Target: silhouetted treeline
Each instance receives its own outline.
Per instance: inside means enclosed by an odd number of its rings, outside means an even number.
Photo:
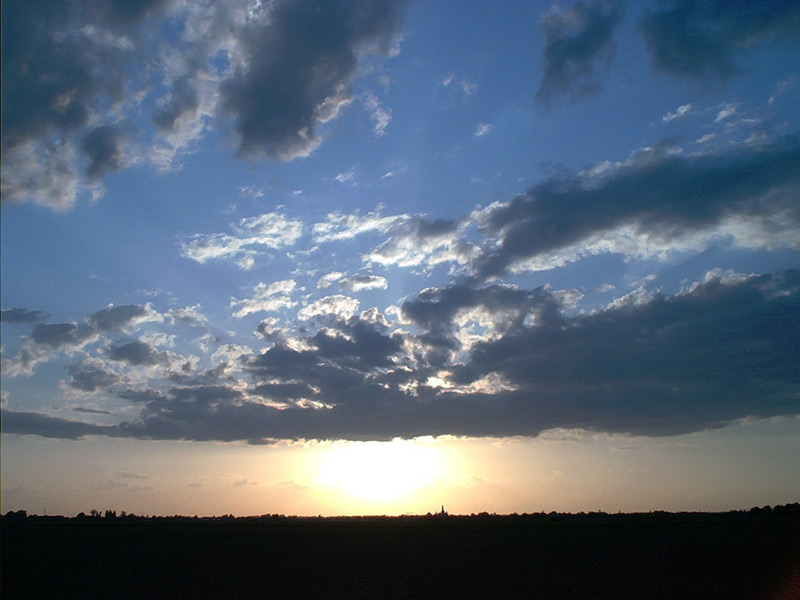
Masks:
[[[84,523],[116,521],[121,522],[149,522],[260,523],[293,521],[299,523],[315,523],[319,522],[336,523],[408,523],[441,522],[446,519],[448,523],[487,523],[498,522],[528,524],[598,522],[603,521],[621,523],[626,521],[645,522],[672,521],[717,521],[762,518],[800,518],[800,502],[782,505],[755,507],[749,509],[720,512],[678,512],[658,511],[625,513],[610,513],[599,511],[573,513],[549,512],[500,514],[484,512],[465,515],[452,515],[445,513],[428,513],[424,515],[405,515],[397,516],[377,515],[355,516],[302,516],[278,514],[268,514],[248,516],[236,516],[228,514],[210,516],[160,515],[140,515],[123,511],[91,509],[88,513],[81,512],[74,516],[28,514],[26,510],[10,511],[0,516],[3,522],[24,522],[53,523],[74,521]]]

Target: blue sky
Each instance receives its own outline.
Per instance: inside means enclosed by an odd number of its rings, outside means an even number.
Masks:
[[[791,2],[271,2],[8,2],[3,4],[2,141],[3,498],[8,509],[48,505],[69,513],[100,501],[145,512],[340,512],[412,510],[457,495],[466,510],[686,509],[712,509],[797,500],[799,423],[800,165],[800,11]],[[400,439],[451,457],[443,472],[415,482],[426,494],[364,495],[345,489],[336,504],[330,500],[331,477],[313,474],[324,454],[354,443]],[[625,483],[643,476],[651,487],[673,488],[691,471],[706,482],[662,501]],[[200,482],[187,475],[188,454],[219,457]],[[741,452],[773,462],[768,480]],[[261,459],[281,474],[236,470]],[[197,507],[190,499],[202,483],[214,501]],[[92,480],[72,485],[86,463],[98,465]],[[615,494],[597,472],[620,472]],[[631,466],[620,448],[648,457]],[[368,475],[376,465],[350,466]]]

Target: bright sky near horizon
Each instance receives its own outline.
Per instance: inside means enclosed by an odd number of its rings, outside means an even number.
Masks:
[[[94,508],[150,514],[390,514],[435,512],[444,503],[451,513],[606,510],[721,510],[798,501],[800,483],[800,4],[787,1],[722,0],[622,2],[179,1],[2,1],[2,510],[74,514]]]

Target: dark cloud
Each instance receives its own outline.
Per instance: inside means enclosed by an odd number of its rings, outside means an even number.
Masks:
[[[117,426],[104,426],[62,419],[38,413],[28,412],[21,412],[10,410],[2,410],[3,434],[10,433],[23,435],[30,434],[46,437],[76,440],[88,435],[97,435],[116,436]]]
[[[656,67],[670,74],[697,78],[709,76],[727,77],[737,71],[735,58],[738,51],[760,41],[767,40],[777,42],[790,40],[796,42],[800,36],[800,4],[784,0],[766,0],[755,2],[748,0],[673,0],[661,3],[662,7],[656,10],[646,10],[640,24],[641,30]]]
[[[174,128],[176,120],[185,113],[190,112],[194,112],[199,106],[197,92],[189,76],[183,76],[174,83],[168,100],[154,113],[152,119],[154,123],[159,129],[169,131]]]
[[[127,26],[136,25],[148,16],[153,14],[161,10],[172,2],[172,0],[110,0],[112,1],[99,3],[99,8],[104,11],[110,21],[114,24],[120,26]]]
[[[68,383],[69,386],[76,389],[89,392],[108,388],[116,384],[119,379],[117,375],[97,367],[81,364],[68,366],[68,372],[70,376]]]
[[[302,382],[280,383],[269,382],[257,385],[253,391],[257,395],[272,399],[279,402],[283,402],[296,400],[313,397],[315,393],[312,387],[307,384]]]
[[[120,170],[123,166],[122,147],[122,134],[118,128],[111,126],[100,126],[89,131],[83,138],[81,142],[81,149],[87,157],[89,162],[86,168],[86,174],[91,180],[100,179],[108,173]]]
[[[42,322],[49,316],[41,311],[36,311],[19,308],[12,308],[10,309],[3,309],[0,314],[0,321],[8,323],[25,323],[32,324]]]
[[[95,335],[95,331],[91,328],[84,325],[79,325],[75,323],[59,323],[53,324],[41,323],[37,323],[32,329],[29,337],[35,344],[52,348],[59,348],[67,346],[76,346],[81,344]]]
[[[542,16],[541,24],[546,36],[546,43],[544,51],[544,72],[540,88],[535,96],[542,101],[549,102],[554,95],[564,94],[576,99],[599,90],[600,84],[595,77],[595,66],[600,59],[610,60],[616,48],[612,38],[614,30],[621,20],[622,12],[619,3],[593,3],[588,6],[579,2],[567,11],[555,5],[550,12]]]
[[[460,311],[482,306],[488,312],[507,314],[507,327],[518,326],[528,314],[538,310],[548,303],[554,304],[553,298],[541,288],[532,291],[522,290],[508,285],[495,285],[477,288],[462,284],[454,284],[444,288],[430,288],[423,291],[414,298],[403,303],[402,308],[403,316],[429,331],[438,331],[444,328],[449,330],[456,315]]]
[[[112,346],[106,350],[106,354],[113,360],[128,363],[135,366],[152,365],[163,363],[167,360],[164,355],[155,351],[147,344],[138,340],[134,340],[123,344]]]
[[[81,322],[48,323],[36,322],[33,326],[29,335],[23,338],[23,347],[14,359],[4,359],[4,373],[9,376],[32,375],[36,365],[52,358],[51,350],[69,354],[99,340],[102,336],[124,332],[139,320],[162,318],[147,305],[125,305],[116,307],[111,305],[93,314]],[[141,358],[132,347],[127,349],[111,348],[112,354],[119,355],[121,360]],[[11,309],[12,319],[33,318],[32,314],[18,309]],[[156,353],[152,357],[159,362],[166,362],[166,357]]]
[[[277,2],[268,24],[249,32],[244,40],[244,47],[249,60],[248,71],[238,73],[222,85],[223,109],[234,118],[236,130],[240,138],[239,151],[242,155],[263,155],[285,159],[308,153],[317,143],[316,125],[334,116],[340,104],[348,99],[349,90],[361,53],[368,50],[385,54],[399,27],[402,3],[393,0],[387,2],[339,0],[323,3],[305,1]]]
[[[476,268],[480,278],[499,275],[515,262],[537,257],[585,241],[593,235],[629,224],[638,235],[658,236],[667,243],[677,241],[691,233],[716,227],[727,217],[738,215],[771,230],[770,234],[794,230],[800,227],[800,210],[796,201],[800,177],[800,135],[791,135],[764,145],[737,147],[725,153],[684,157],[667,155],[635,160],[599,181],[575,178],[551,179],[489,212],[485,224],[484,232],[501,240],[496,249],[478,258]],[[617,252],[611,240],[603,251]],[[781,219],[773,221],[769,217],[781,214]]]
[[[94,409],[82,407],[74,407],[70,410],[77,412],[91,414],[111,415],[115,413],[111,411],[99,409]]]
[[[2,34],[3,46],[2,92],[2,149],[4,153],[27,140],[55,130],[69,131],[86,123],[100,91],[98,83],[92,76],[92,67],[103,57],[93,57],[89,43],[79,37],[60,39],[54,31],[72,16],[69,3],[10,1],[3,4]]]
[[[226,382],[231,379],[227,372],[229,366],[228,362],[223,361],[213,367],[208,369],[203,372],[197,372],[189,360],[179,366],[179,370],[175,371],[170,371],[167,377],[170,380],[183,385],[214,385]]]
[[[347,366],[356,370],[370,369],[381,366],[388,366],[392,364],[391,357],[401,351],[402,339],[398,336],[388,335],[374,325],[358,319],[353,319],[347,323],[340,326],[334,335],[328,330],[321,330],[311,340],[316,347],[320,356],[332,361],[340,366]]]
[[[86,125],[104,97],[116,102],[121,99],[131,74],[123,66],[131,57],[136,31],[131,28],[166,2],[91,2],[65,1],[59,2],[12,0],[3,4],[2,35],[3,42],[2,97],[2,149],[4,153],[29,140],[47,137],[54,133],[67,134]]]
[[[798,332],[800,327],[800,270],[754,277],[728,284],[717,275],[683,293],[671,297],[656,295],[645,303],[624,305],[596,313],[570,318],[554,315],[534,326],[510,332],[498,340],[479,344],[471,352],[469,361],[455,369],[455,380],[464,385],[490,373],[501,373],[509,383],[520,387],[510,398],[530,398],[526,408],[519,406],[521,420],[542,420],[542,424],[654,435],[667,435],[724,425],[735,418],[800,413],[798,394],[800,383]]]
[[[348,402],[355,401],[362,393],[370,391],[374,386],[365,380],[365,372],[369,371],[369,365],[358,365],[359,368],[351,368],[354,362],[346,356],[335,357],[346,365],[342,367],[333,360],[325,359],[317,350],[296,350],[279,343],[263,353],[246,361],[245,367],[257,381],[283,383],[300,381],[320,391],[312,398],[327,403]]]
[[[426,381],[435,371],[400,355],[396,338],[357,322],[341,323],[344,345],[333,332],[308,340],[310,349],[296,350],[280,344],[242,362],[255,383],[249,390],[230,382],[123,391],[117,396],[142,404],[140,418],[113,427],[84,424],[31,413],[3,412],[3,432],[73,438],[95,434],[142,438],[267,442],[278,439],[380,439],[445,434],[480,436],[536,435],[547,429],[558,427],[659,436],[720,427],[741,418],[800,414],[800,341],[800,270],[749,277],[715,272],[675,296],[653,294],[635,301],[619,302],[597,312],[569,317],[560,309],[556,295],[544,290],[525,291],[498,286],[470,289],[468,282],[428,291],[402,308],[425,331],[453,332],[460,326],[460,311],[477,308],[515,315],[500,323],[493,335],[466,347],[454,336],[455,350],[438,372],[448,385],[436,387]],[[381,360],[366,355],[370,347]]]
[[[147,307],[143,305],[122,305],[120,306],[110,306],[90,315],[89,322],[99,330],[105,332],[121,332],[136,319],[147,314]]]
[[[156,149],[145,156],[158,168],[166,171],[212,127],[215,115],[231,117],[240,139],[239,154],[287,159],[308,153],[319,144],[317,125],[335,118],[340,107],[349,101],[360,58],[367,53],[386,55],[401,23],[402,0],[314,2],[309,0],[275,2],[263,7],[236,1],[194,5],[162,0],[97,2],[66,0],[59,2],[10,0],[3,5],[2,34],[2,108],[3,200],[31,201],[60,210],[72,209],[78,197],[97,190],[96,181],[127,166],[121,145],[134,134],[145,138],[140,150]],[[133,125],[147,106],[155,106],[149,116],[158,130],[152,134]],[[155,102],[138,102],[145,93]],[[85,160],[85,177],[80,176],[80,166]]]

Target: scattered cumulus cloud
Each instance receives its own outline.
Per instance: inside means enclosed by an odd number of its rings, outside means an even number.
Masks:
[[[685,116],[691,112],[693,108],[692,103],[688,103],[680,106],[673,112],[668,112],[662,117],[662,121],[669,122],[674,120]]]
[[[409,215],[395,215],[383,216],[377,210],[364,215],[354,214],[345,214],[338,212],[329,213],[326,220],[313,225],[312,232],[315,243],[320,243],[345,240],[370,232],[385,233],[408,219]]]
[[[340,183],[347,183],[349,182],[355,185],[354,181],[355,179],[355,168],[353,167],[347,171],[337,174],[334,179]]]
[[[271,212],[239,220],[238,226],[234,226],[234,234],[215,233],[211,234],[196,233],[181,242],[182,255],[199,263],[214,259],[234,259],[243,270],[254,267],[256,258],[262,254],[264,250],[275,250],[295,244],[302,234],[303,226],[301,221],[288,218],[282,213]]]
[[[237,318],[242,318],[248,315],[260,312],[273,312],[296,306],[297,302],[291,299],[291,294],[297,285],[294,280],[290,279],[267,284],[262,282],[256,285],[251,298],[240,300],[233,299],[229,308],[236,308],[232,315]]]
[[[475,137],[482,137],[488,135],[492,131],[493,127],[491,124],[484,123],[480,123],[476,126],[475,133]]]
[[[373,93],[367,92],[364,97],[364,105],[375,124],[373,130],[376,136],[380,137],[386,134],[386,131],[392,119],[391,110],[383,108],[381,103]]]
[[[372,289],[385,289],[389,286],[386,277],[375,275],[362,274],[342,278],[339,282],[342,288],[348,291],[355,292]]]
[[[339,294],[335,295],[327,296],[313,302],[298,311],[298,318],[302,320],[308,320],[318,317],[332,317],[338,320],[344,320],[348,319],[354,315],[358,309],[359,305],[359,301],[353,298]]]
[[[718,112],[714,121],[716,124],[728,118],[733,115],[737,113],[737,106],[734,104],[726,104]]]

